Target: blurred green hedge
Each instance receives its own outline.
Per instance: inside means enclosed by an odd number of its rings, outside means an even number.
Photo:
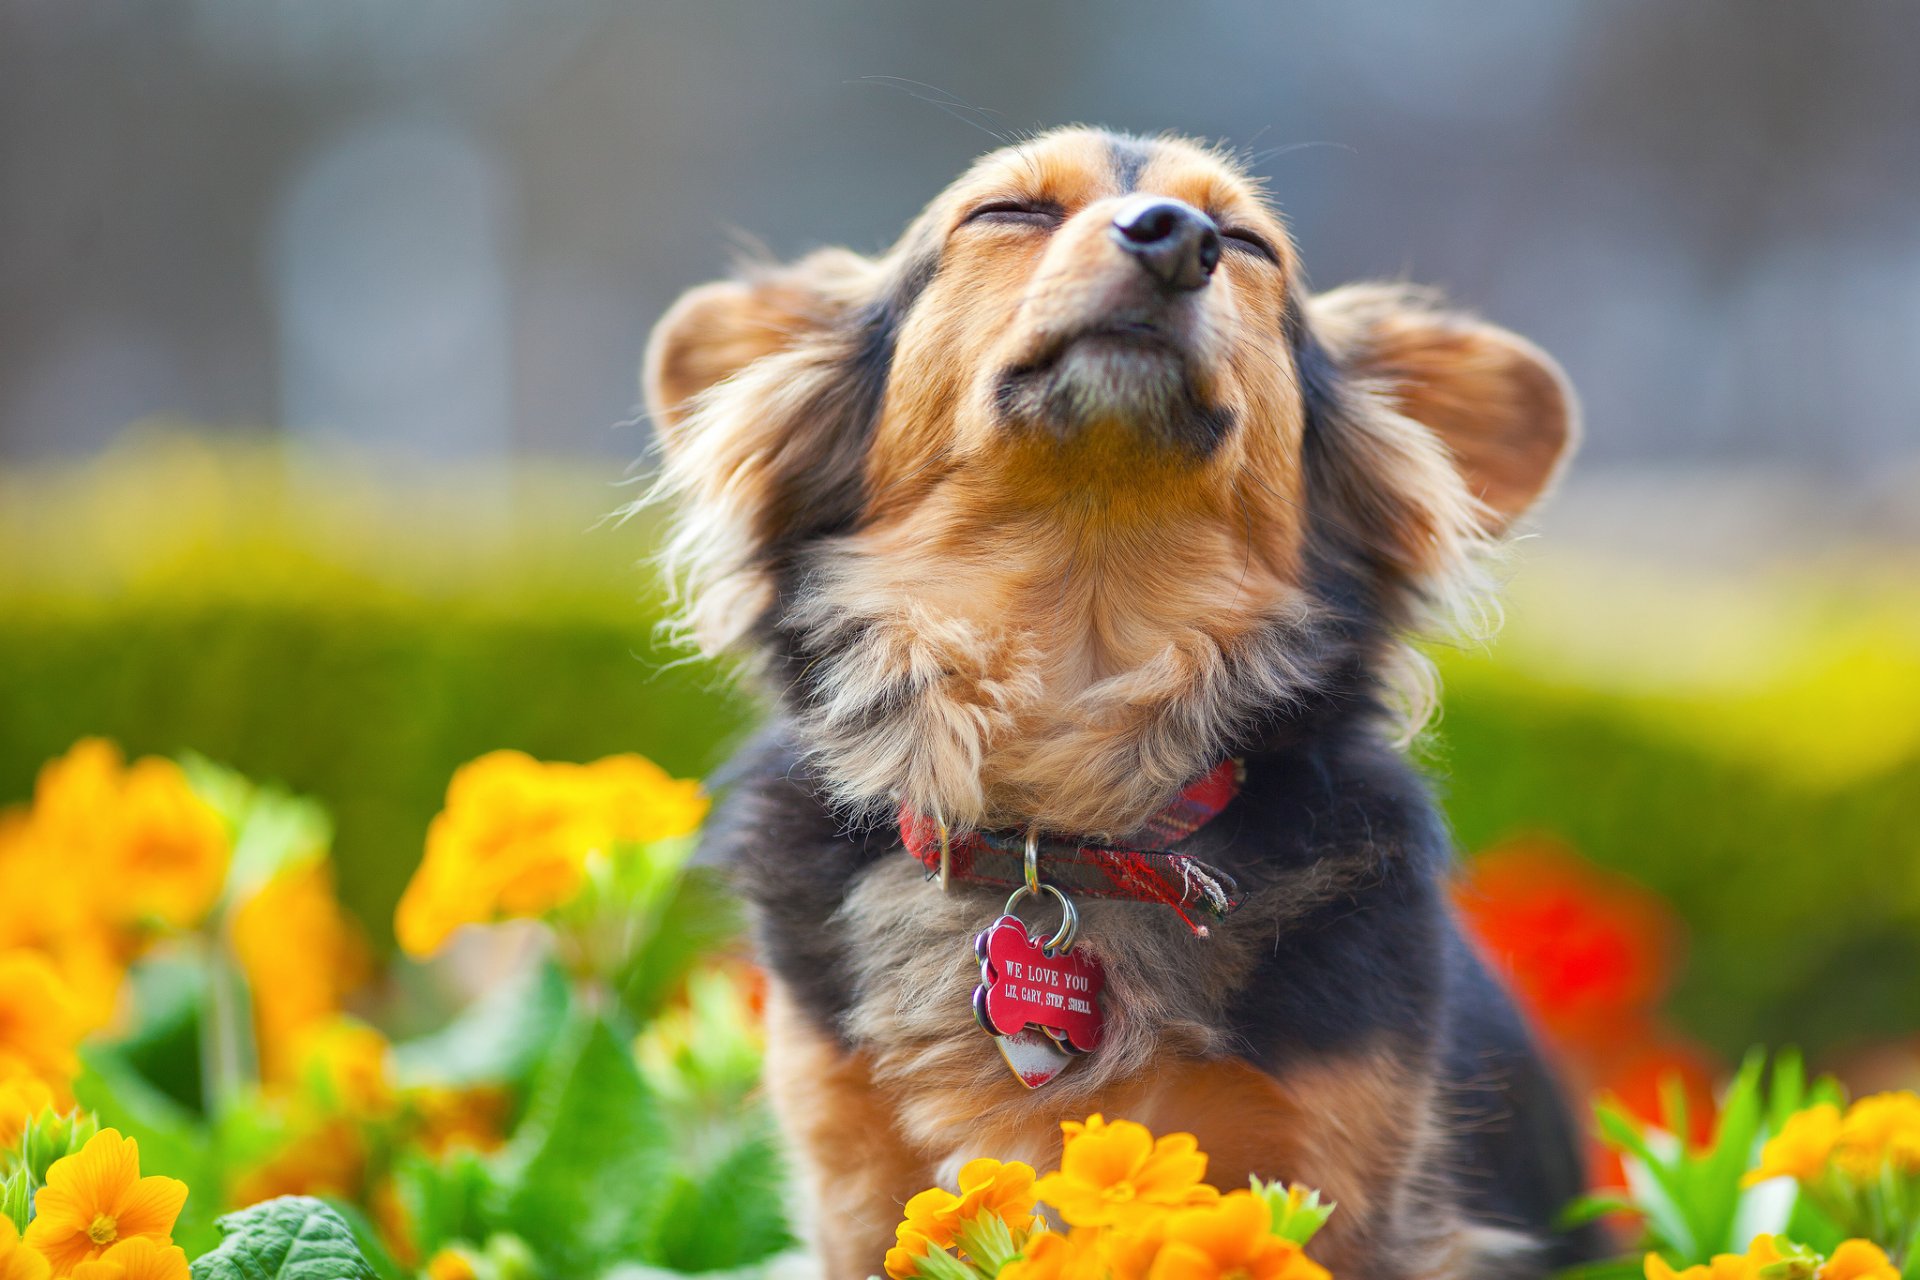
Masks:
[[[141,603],[82,616],[17,613],[0,620],[0,798],[25,798],[38,765],[84,734],[108,735],[134,754],[197,752],[320,799],[334,815],[342,897],[384,940],[399,893],[421,853],[426,827],[456,766],[496,747],[516,747],[544,759],[584,759],[638,749],[683,777],[711,770],[748,721],[746,704],[721,692],[710,668],[674,666],[646,643],[647,619],[510,618],[426,608],[369,607],[344,600],[331,610],[293,603]]]
[[[498,746],[564,760],[638,749],[683,775],[707,772],[750,725],[752,710],[711,667],[683,662],[651,640],[659,606],[649,572],[635,567],[653,543],[648,526],[595,527],[624,496],[596,477],[524,468],[510,477],[394,479],[390,470],[166,436],[57,474],[0,474],[0,801],[25,797],[39,764],[85,734],[108,734],[134,753],[195,751],[323,800],[335,814],[343,895],[381,939],[453,768]],[[1892,594],[1877,581],[1863,603],[1836,603],[1815,584],[1769,588],[1767,610],[1692,588],[1651,604],[1609,640],[1610,602],[1638,591],[1559,563],[1532,578],[1564,589],[1521,594],[1497,651],[1446,656],[1446,714],[1427,753],[1464,849],[1540,832],[1639,879],[1673,902],[1690,927],[1691,951],[1672,1009],[1685,1025],[1730,1055],[1759,1040],[1824,1049],[1920,1029],[1920,607],[1908,598],[1893,622],[1856,625]]]

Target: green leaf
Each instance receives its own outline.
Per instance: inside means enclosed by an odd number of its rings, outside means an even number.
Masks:
[[[497,1190],[488,1164],[471,1151],[456,1150],[437,1162],[415,1152],[403,1153],[396,1162],[393,1181],[422,1256],[429,1256],[442,1246],[459,1240],[476,1241],[487,1236],[489,1228],[484,1207]]]
[[[694,965],[736,937],[740,928],[739,906],[711,870],[689,867],[657,891],[636,928],[636,942],[615,982],[625,1013],[642,1025],[655,1014]]]
[[[392,1255],[364,1210],[357,1205],[327,1196],[322,1202],[346,1222],[360,1251],[379,1280],[407,1280],[407,1273]]]
[[[556,965],[539,963],[494,986],[438,1032],[396,1045],[392,1053],[396,1076],[404,1086],[431,1084],[455,1086],[485,1083],[517,1083],[526,1080],[549,1053],[566,1020],[570,998],[566,980]]]
[[[27,1168],[20,1166],[4,1179],[0,1179],[0,1216],[11,1220],[17,1231],[24,1231],[28,1221],[33,1181]]]
[[[784,1215],[786,1171],[769,1125],[763,1120],[700,1180],[681,1174],[661,1211],[659,1230],[646,1253],[646,1260],[678,1271],[701,1272],[740,1267],[766,1259],[795,1244]]]
[[[240,773],[191,752],[180,760],[192,789],[226,820],[233,832],[233,848],[223,899],[230,904],[244,900],[285,868],[310,859],[324,857],[332,840],[332,825],[325,808],[316,801],[294,795],[278,787],[255,783]]]
[[[355,1243],[353,1231],[338,1213],[312,1197],[282,1197],[218,1219],[217,1225],[224,1237],[218,1247],[192,1262],[192,1280],[377,1280],[375,1273]]]
[[[1555,1229],[1565,1231],[1574,1229],[1615,1213],[1631,1213],[1637,1209],[1632,1201],[1616,1196],[1595,1194],[1577,1197],[1564,1208],[1554,1222]]]
[[[625,1041],[598,1017],[587,1016],[571,1025],[535,1084],[527,1115],[500,1157],[495,1171],[499,1183],[488,1207],[495,1226],[521,1235],[541,1257],[550,1275],[593,1275],[615,1260],[640,1257],[643,1244],[651,1237],[670,1174],[671,1152],[656,1102],[644,1086]]]

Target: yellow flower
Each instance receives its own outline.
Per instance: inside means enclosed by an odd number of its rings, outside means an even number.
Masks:
[[[73,993],[45,957],[34,951],[19,949],[0,953],[0,1060],[14,1063],[48,1083],[64,1101],[68,1082],[79,1068],[75,1048],[87,1029]]]
[[[1097,1113],[1085,1122],[1062,1122],[1065,1143],[1059,1171],[1040,1178],[1033,1189],[1039,1199],[1054,1207],[1070,1225],[1097,1226],[1130,1220],[1145,1206],[1174,1207],[1209,1201],[1219,1193],[1202,1183],[1207,1163],[1192,1134],[1176,1133],[1156,1139],[1144,1126],[1123,1119],[1109,1123]]]
[[[1723,1254],[1714,1256],[1708,1264],[1698,1264],[1677,1271],[1656,1254],[1646,1254],[1643,1265],[1645,1280],[1760,1280],[1764,1276],[1807,1276],[1819,1280],[1898,1280],[1898,1273],[1881,1250],[1865,1240],[1848,1240],[1822,1265],[1814,1253],[1789,1243],[1782,1252],[1783,1238],[1762,1234],[1755,1237],[1744,1255]]]
[[[302,1039],[299,1053],[308,1077],[318,1085],[321,1096],[337,1110],[355,1118],[379,1118],[391,1115],[399,1103],[388,1073],[389,1041],[376,1029],[346,1017],[337,1017],[310,1030]]]
[[[442,1248],[429,1259],[426,1268],[428,1280],[475,1280],[476,1273],[471,1256],[466,1251],[452,1248]]]
[[[883,1267],[886,1275],[893,1280],[908,1280],[918,1274],[918,1261],[932,1249],[938,1247],[925,1234],[910,1230],[904,1223],[896,1229],[896,1244],[886,1252]]]
[[[1148,1273],[1151,1280],[1327,1280],[1330,1273],[1306,1257],[1300,1246],[1272,1235],[1270,1213],[1265,1199],[1240,1189],[1220,1197],[1216,1202],[1177,1210],[1165,1219],[1164,1237]]]
[[[1920,1097],[1909,1091],[1877,1094],[1853,1103],[1842,1120],[1832,1158],[1850,1176],[1864,1181],[1876,1177],[1884,1164],[1906,1173],[1920,1170]]]
[[[1100,1232],[1091,1229],[1077,1228],[1067,1234],[1045,1232],[1035,1235],[1027,1244],[1024,1254],[1001,1270],[998,1280],[1106,1280],[1109,1272],[1102,1255]],[[1117,1270],[1111,1273],[1117,1277],[1122,1274]]]
[[[589,765],[544,764],[518,751],[495,751],[460,767],[450,783],[444,808],[430,825],[425,856],[402,898],[396,917],[396,932],[403,949],[416,957],[433,953],[459,926],[510,917],[536,917],[569,901],[584,883],[587,856],[622,842],[651,840],[690,833],[704,816],[708,802],[696,783],[676,780],[640,756],[614,756]]]
[[[633,753],[609,757],[579,768],[609,830],[617,840],[639,843],[689,834],[698,829],[709,809],[710,801],[697,781],[676,779],[652,761]]]
[[[72,1272],[72,1280],[189,1280],[189,1266],[183,1250],[178,1246],[159,1243],[148,1237],[133,1237],[116,1243],[95,1259],[79,1263]]]
[[[307,1117],[296,1126],[295,1134],[269,1158],[236,1178],[229,1197],[236,1204],[251,1204],[285,1195],[333,1196],[357,1200],[365,1183],[366,1147],[359,1128],[347,1119],[333,1118],[317,1121]]]
[[[306,1032],[339,1012],[345,996],[364,981],[371,967],[366,942],[334,896],[332,868],[324,858],[314,857],[281,871],[239,905],[231,920],[231,945],[248,983],[260,1051],[262,1076],[270,1083],[288,1083],[298,1068],[297,1046]]]
[[[958,1180],[960,1195],[956,1210],[958,1219],[963,1222],[985,1214],[997,1216],[1012,1230],[1028,1230],[1033,1223],[1035,1198],[1035,1173],[1031,1166],[1018,1162],[1003,1162],[990,1158],[971,1160],[961,1169]]]
[[[504,1142],[504,1126],[512,1105],[510,1095],[501,1088],[486,1086],[459,1089],[439,1086],[427,1086],[409,1090],[405,1098],[414,1120],[413,1144],[425,1154],[437,1158],[457,1148],[483,1153],[498,1149]]]
[[[187,1185],[169,1177],[140,1177],[137,1142],[106,1128],[92,1137],[81,1151],[54,1161],[35,1200],[35,1215],[26,1232],[25,1242],[47,1258],[55,1278],[69,1276],[79,1264],[98,1257],[115,1243],[143,1236],[160,1245],[171,1244],[171,1229],[188,1195]]]
[[[113,743],[87,738],[43,768],[36,784],[30,839],[56,851],[64,861],[63,875],[79,879],[95,893],[91,912],[97,919],[121,926],[156,920],[175,928],[195,924],[217,900],[225,876],[230,840],[223,821],[193,790],[177,763],[157,757],[142,758],[128,768]]]
[[[1818,1273],[1818,1280],[1899,1280],[1899,1271],[1892,1264],[1885,1252],[1871,1242],[1861,1239],[1852,1239],[1841,1244]]]
[[[195,925],[217,901],[225,879],[230,839],[220,816],[193,791],[180,767],[170,760],[150,756],[136,761],[126,774],[118,808],[112,859],[114,879],[106,883],[119,885],[130,915],[155,918],[175,928]]]
[[[24,1244],[11,1218],[0,1213],[0,1280],[48,1280],[50,1271],[48,1261],[35,1250]]]
[[[0,1149],[12,1147],[19,1139],[27,1122],[45,1109],[55,1107],[55,1093],[45,1082],[33,1075],[23,1072],[0,1078]]]
[[[112,1014],[124,967],[113,928],[106,924],[98,887],[102,880],[93,865],[48,838],[24,810],[0,813],[0,951],[23,947],[43,953],[73,991],[83,1018],[91,1027],[105,1024]]]
[[[1743,1177],[1743,1185],[1748,1186],[1777,1177],[1789,1177],[1804,1181],[1815,1179],[1825,1166],[1841,1132],[1841,1114],[1835,1106],[1823,1103],[1793,1114],[1783,1126],[1779,1134],[1764,1144],[1760,1166]]]

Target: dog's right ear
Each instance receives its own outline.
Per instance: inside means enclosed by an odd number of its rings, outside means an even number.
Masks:
[[[670,571],[683,581],[686,630],[710,653],[736,646],[775,605],[777,573],[808,543],[851,526],[861,514],[867,448],[886,383],[894,322],[885,270],[874,261],[843,250],[825,250],[787,266],[751,269],[738,280],[702,286],[687,294],[658,322],[646,354],[642,384],[663,457],[655,494],[675,500],[675,527],[664,555]]]
[[[642,383],[647,408],[663,443],[670,448],[697,397],[761,359],[832,335],[846,324],[849,313],[871,295],[876,269],[873,261],[843,250],[825,250],[785,266],[751,265],[738,278],[699,286],[682,295],[655,326],[645,354]]]

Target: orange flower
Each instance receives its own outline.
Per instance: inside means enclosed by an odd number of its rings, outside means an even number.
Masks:
[[[94,1259],[118,1242],[144,1236],[161,1245],[171,1244],[171,1229],[188,1195],[187,1185],[170,1177],[140,1177],[137,1142],[106,1128],[92,1137],[81,1151],[55,1161],[35,1199],[35,1215],[26,1232],[26,1243],[46,1257],[56,1278],[71,1275],[80,1263]]]
[[[1877,1094],[1854,1102],[1843,1116],[1835,1144],[1834,1159],[1850,1176],[1863,1181],[1876,1177],[1884,1164],[1905,1173],[1920,1170],[1920,1096],[1904,1091]]]
[[[884,1273],[893,1280],[909,1280],[918,1274],[918,1261],[932,1249],[940,1247],[924,1234],[910,1229],[904,1223],[896,1228],[896,1244],[886,1252],[883,1264]]]
[[[1109,1270],[1103,1259],[1099,1234],[1092,1229],[1078,1228],[1067,1234],[1045,1232],[1035,1235],[1029,1242],[1022,1257],[1008,1264],[999,1274],[999,1280],[1106,1280]],[[1116,1269],[1111,1273],[1119,1278],[1123,1273]]]
[[[114,1244],[97,1258],[78,1264],[72,1273],[73,1280],[189,1280],[189,1266],[183,1250],[179,1246],[158,1243],[147,1237],[133,1237]]]
[[[695,783],[676,780],[638,755],[613,757],[588,765],[539,762],[518,751],[495,751],[461,767],[450,782],[445,806],[429,827],[426,854],[402,898],[396,916],[396,932],[403,949],[416,957],[433,953],[459,926],[502,918],[538,916],[571,900],[584,882],[587,856],[622,842],[652,840],[690,833],[704,816],[708,802]]]
[[[388,1073],[389,1041],[376,1029],[341,1015],[311,1029],[303,1036],[298,1051],[305,1072],[327,1104],[355,1118],[385,1118],[395,1111],[399,1103]]]
[[[504,1142],[504,1125],[511,1107],[511,1097],[501,1088],[485,1086],[461,1089],[435,1086],[412,1089],[404,1096],[417,1126],[413,1144],[424,1153],[436,1158],[458,1148],[484,1153],[497,1149]]]
[[[55,1095],[45,1082],[30,1074],[21,1073],[0,1078],[0,1148],[11,1147],[19,1140],[27,1122],[44,1110],[55,1107]]]
[[[334,1196],[357,1200],[365,1179],[366,1149],[358,1128],[347,1120],[334,1119],[305,1125],[269,1159],[237,1178],[230,1195],[234,1203],[251,1204],[285,1195]]]
[[[426,1271],[429,1280],[475,1280],[476,1273],[471,1256],[463,1250],[444,1248],[434,1254],[427,1264]]]
[[[332,869],[324,858],[314,857],[283,870],[246,899],[231,916],[231,945],[247,980],[261,1053],[262,1076],[271,1083],[288,1083],[297,1069],[296,1045],[307,1031],[338,1013],[345,996],[364,981],[371,967],[366,944],[357,926],[341,908],[334,894]]]
[[[49,1083],[64,1101],[66,1086],[79,1067],[75,1048],[87,1029],[73,993],[44,956],[24,949],[0,953],[0,1063],[9,1062]]]
[[[1175,1207],[1211,1200],[1219,1193],[1202,1183],[1207,1162],[1192,1134],[1174,1133],[1157,1139],[1143,1126],[1125,1119],[1109,1123],[1098,1113],[1084,1122],[1063,1121],[1064,1147],[1059,1171],[1040,1178],[1033,1189],[1037,1197],[1053,1207],[1072,1226],[1099,1226],[1131,1220],[1144,1206]]]
[[[24,1244],[11,1218],[0,1213],[0,1280],[49,1280],[50,1269],[47,1260],[38,1252]]]
[[[112,849],[112,882],[127,903],[127,914],[155,918],[174,928],[190,927],[204,917],[220,895],[227,868],[229,837],[223,821],[192,789],[180,767],[170,760],[149,756],[135,762],[127,772],[117,808],[117,828]]]
[[[124,927],[152,919],[175,928],[195,924],[216,901],[224,881],[230,842],[224,822],[194,791],[177,763],[152,756],[125,767],[118,747],[101,739],[85,739],[40,770],[30,822],[33,842],[58,851],[65,875],[111,891],[92,902],[94,918]]]
[[[1899,1271],[1892,1264],[1886,1253],[1871,1242],[1861,1239],[1853,1239],[1842,1243],[1818,1273],[1818,1280],[1899,1280]]]
[[[1270,1209],[1263,1198],[1241,1189],[1220,1197],[1215,1203],[1177,1210],[1165,1220],[1164,1237],[1148,1274],[1154,1280],[1327,1280],[1330,1273],[1306,1257],[1298,1245],[1271,1235]]]
[[[961,1194],[956,1209],[958,1220],[964,1222],[985,1214],[997,1216],[1012,1230],[1028,1230],[1033,1223],[1035,1198],[1035,1173],[1031,1166],[1018,1162],[1003,1162],[990,1158],[980,1158],[968,1162],[960,1171],[958,1182]]]
[[[81,1017],[91,1028],[103,1025],[111,1018],[124,967],[115,931],[104,922],[104,905],[99,899],[100,874],[89,862],[45,836],[42,827],[21,810],[0,814],[0,951],[23,947],[43,953],[74,993]]]
[[[1748,1186],[1777,1177],[1812,1180],[1823,1170],[1840,1135],[1842,1119],[1839,1109],[1831,1104],[1819,1104],[1790,1116],[1778,1135],[1765,1142],[1760,1166],[1745,1175],[1741,1185]]]
[[[653,761],[635,754],[615,755],[580,767],[583,779],[615,840],[639,843],[690,834],[698,828],[710,808],[710,800],[696,780],[675,779]]]

